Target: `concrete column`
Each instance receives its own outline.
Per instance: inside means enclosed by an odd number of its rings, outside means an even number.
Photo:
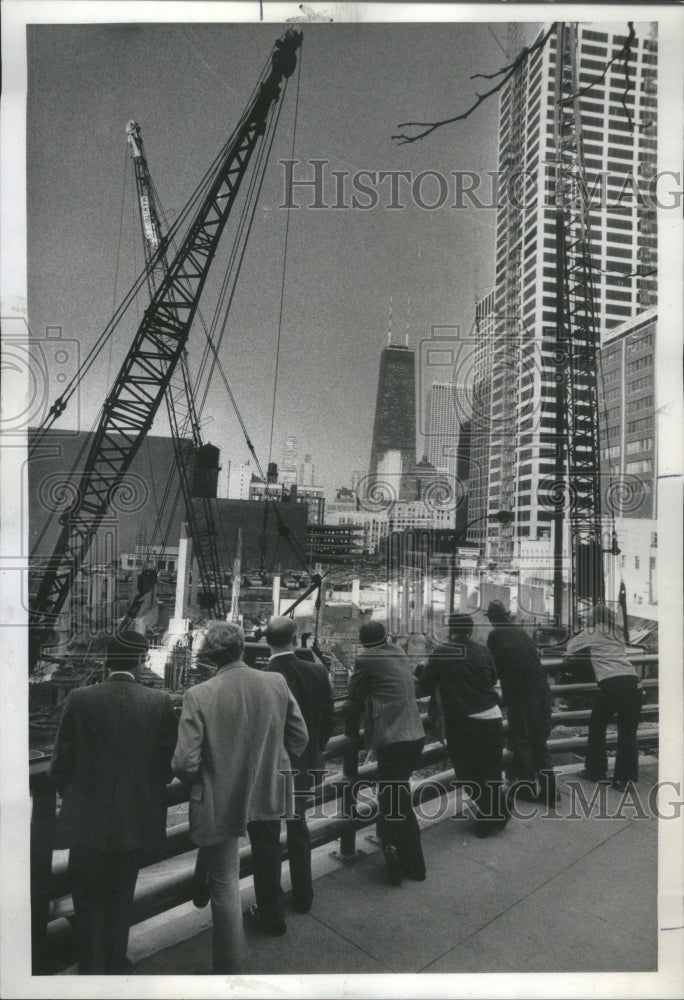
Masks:
[[[187,524],[183,522],[181,529],[178,563],[174,618],[180,620],[187,618],[188,598],[188,592],[192,562],[192,541],[188,534]]]
[[[274,573],[273,580],[272,596],[273,606],[273,615],[277,617],[280,613],[280,573]]]
[[[236,557],[233,562],[232,573],[232,588],[231,605],[227,620],[239,623],[241,619],[239,608],[240,604],[241,582],[242,548],[242,528],[238,528],[238,541]]]

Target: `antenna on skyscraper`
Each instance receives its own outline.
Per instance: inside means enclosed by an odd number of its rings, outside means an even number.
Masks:
[[[407,300],[406,328],[405,341],[405,346],[408,347],[409,338],[410,318],[410,297],[408,297]]]
[[[391,342],[392,334],[392,296],[390,296],[389,314],[388,333],[388,346],[390,346],[392,341]]]

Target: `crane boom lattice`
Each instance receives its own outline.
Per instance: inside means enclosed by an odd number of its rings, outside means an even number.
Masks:
[[[557,448],[564,450],[567,480],[562,505],[569,509],[570,538],[570,627],[576,629],[582,608],[604,600],[603,545],[598,414],[597,355],[599,336],[596,312],[589,209],[582,139],[576,26],[560,22],[556,36],[554,122],[557,303],[556,355],[557,373]],[[558,540],[566,510],[560,509],[556,518],[557,558],[559,546]]]

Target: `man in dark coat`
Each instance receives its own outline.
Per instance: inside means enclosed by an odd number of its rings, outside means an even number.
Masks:
[[[266,638],[272,655],[266,670],[282,674],[299,706],[309,734],[308,745],[302,754],[292,762],[295,797],[293,816],[286,821],[288,854],[294,908],[302,914],[310,910],[314,896],[311,869],[311,842],[305,814],[310,792],[321,779],[323,770],[323,751],[335,725],[333,694],[327,671],[321,663],[302,658],[295,649],[297,638],[296,624],[290,617],[273,617],[266,627]],[[256,821],[247,825],[252,851],[256,904],[247,911],[246,917],[249,923],[266,933],[281,934],[286,930],[284,904],[281,881],[280,821]]]
[[[377,757],[379,819],[378,830],[382,840],[389,884],[399,884],[405,876],[417,881],[426,879],[426,867],[420,839],[420,830],[412,804],[410,781],[413,771],[419,766],[424,742],[424,731],[416,701],[414,677],[410,662],[403,650],[387,641],[386,629],[381,621],[369,621],[360,626],[359,639],[363,647],[358,654],[348,687],[349,700],[359,715],[365,705],[369,707],[366,740],[374,749]]]
[[[130,969],[126,955],[134,892],[139,869],[146,855],[157,855],[163,847],[166,828],[165,786],[172,776],[170,765],[177,735],[177,724],[169,694],[140,686],[135,678],[147,651],[147,642],[141,634],[128,630],[109,642],[107,660],[108,676],[104,683],[72,690],[65,703],[51,762],[51,775],[62,798],[55,846],[70,848],[69,871],[76,922],[80,974],[124,974]]]
[[[487,645],[493,656],[502,689],[503,702],[507,709],[509,747],[513,755],[509,773],[511,780],[524,782],[517,791],[522,797],[537,798],[548,803],[558,801],[553,766],[547,743],[551,727],[552,700],[549,685],[535,643],[522,627],[514,624],[502,602],[495,600],[488,605],[487,616],[493,627],[487,638]],[[539,779],[539,794],[535,794],[536,780]]]
[[[475,807],[476,833],[480,838],[504,828],[509,817],[502,790],[503,734],[502,714],[496,689],[496,671],[491,655],[485,647],[473,641],[471,635],[474,625],[472,617],[466,614],[453,614],[449,620],[449,641],[436,647],[430,654],[424,668],[419,672],[418,695],[432,695],[438,687],[443,707],[447,747],[457,780],[467,786]]]

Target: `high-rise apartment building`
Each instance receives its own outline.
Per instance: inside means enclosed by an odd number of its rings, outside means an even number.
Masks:
[[[459,439],[462,427],[469,417],[470,406],[468,401],[466,387],[453,383],[433,383],[428,392],[427,432],[425,444],[427,459],[435,468],[447,472],[450,478],[455,479],[457,475]]]
[[[609,332],[601,349],[601,406],[599,416],[601,431],[601,460],[604,507],[618,517],[655,519],[656,515],[656,436],[655,360],[656,310],[651,309],[635,319],[627,321]]]
[[[469,474],[467,502],[467,520],[483,519],[489,510],[490,497],[496,481],[490,473],[489,460],[491,437],[491,402],[494,362],[496,326],[495,321],[495,291],[491,290],[476,306],[476,330],[478,343],[473,372],[472,405]],[[474,540],[481,540],[485,530],[482,523],[477,523],[470,529],[468,537]],[[496,497],[492,496],[492,509],[499,509],[496,505]]]
[[[289,486],[297,483],[297,471],[298,443],[296,438],[289,434],[284,440],[282,462],[280,466],[280,480],[284,485]]]
[[[227,494],[228,499],[246,500],[249,499],[250,486],[254,469],[248,461],[243,463],[229,463]]]
[[[415,353],[406,346],[390,344],[383,349],[381,356],[370,464],[370,474],[375,475],[378,471],[378,466],[387,451],[397,451],[401,453],[402,469],[408,471],[414,467],[416,460],[415,372]]]
[[[551,497],[554,472],[556,297],[559,260],[555,226],[554,178],[554,92],[556,73],[556,36],[555,31],[543,47],[533,52],[501,92],[499,119],[499,198],[497,216],[495,289],[477,308],[481,330],[474,384],[477,415],[491,430],[480,435],[474,418],[471,445],[471,518],[505,508],[515,511],[515,523],[509,527],[483,523],[473,525],[468,538],[485,545],[491,558],[510,552],[516,539],[535,539],[549,530],[553,516]],[[656,215],[647,195],[649,181],[655,173],[656,132],[657,42],[652,25],[637,22],[628,54],[628,86],[624,58],[629,29],[626,23],[578,24],[577,29],[578,96],[587,187],[598,337],[603,343],[611,330],[655,304]]]
[[[305,457],[304,462],[299,465],[298,480],[298,485],[305,486],[313,486],[314,484],[315,467],[310,454],[306,454]]]

